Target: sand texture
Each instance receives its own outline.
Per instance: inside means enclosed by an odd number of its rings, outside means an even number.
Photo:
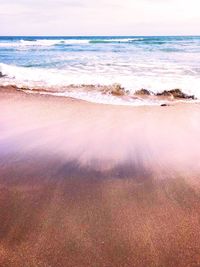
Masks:
[[[94,104],[67,98],[25,93],[13,87],[0,88],[0,266],[7,267],[145,267],[171,267],[200,266],[200,141],[200,104],[180,104],[164,107],[157,106],[149,107],[135,107]]]

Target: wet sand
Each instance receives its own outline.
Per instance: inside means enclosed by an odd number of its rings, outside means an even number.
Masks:
[[[73,99],[34,94],[28,94],[10,87],[0,89],[0,247],[0,266],[55,267],[59,266],[80,267],[93,266],[97,267],[162,266],[200,266],[200,189],[199,185],[200,167],[200,104],[181,104],[165,107],[130,107],[93,104]]]

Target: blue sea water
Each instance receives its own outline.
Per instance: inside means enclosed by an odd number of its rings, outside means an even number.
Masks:
[[[26,86],[30,88],[53,88],[58,92],[63,92],[63,88],[67,88],[68,85],[110,85],[114,83],[119,83],[126,89],[132,93],[136,90],[143,88],[156,92],[178,88],[182,89],[186,93],[193,94],[200,99],[200,36],[127,36],[123,37],[117,36],[101,37],[103,36],[87,37],[29,37],[15,37],[0,37],[0,70],[1,74],[6,76],[0,78],[0,85],[14,84],[20,86]],[[95,89],[87,93],[91,98],[101,94]],[[83,99],[86,92],[79,92],[79,97]],[[101,97],[99,97],[99,102],[101,102]]]

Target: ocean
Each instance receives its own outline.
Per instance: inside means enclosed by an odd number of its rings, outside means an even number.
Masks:
[[[193,95],[200,100],[200,36],[129,36],[123,37],[119,36],[105,37],[100,36],[90,37],[29,37],[17,37],[0,37],[0,85],[16,85],[20,87],[27,87],[31,89],[38,89],[42,88],[54,90],[56,95],[65,95],[100,103],[123,104],[133,105],[140,103],[132,97],[122,98],[104,94],[99,90],[99,86],[109,86],[116,83],[121,84],[129,93],[129,95],[133,95],[135,91],[143,88],[151,91],[154,93],[177,88],[181,89],[186,94]],[[81,85],[90,85],[90,90],[86,90]],[[149,105],[153,100],[145,100]],[[139,102],[144,104],[144,99]],[[72,85],[69,90],[69,85]]]

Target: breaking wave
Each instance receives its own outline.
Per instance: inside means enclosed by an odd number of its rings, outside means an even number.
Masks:
[[[115,39],[117,38],[111,39],[107,38],[103,39],[97,39],[99,38],[95,39],[48,39],[32,39],[28,40],[24,39],[13,41],[9,41],[0,42],[0,47],[10,47],[37,46],[46,46],[44,47],[59,45],[74,45],[93,44],[99,44],[114,43],[112,44],[121,43],[131,43],[137,41],[141,41],[144,39],[142,38],[123,38]]]
[[[160,101],[153,99],[142,99],[133,97],[135,91],[142,88],[144,84],[144,78],[142,77],[136,82],[130,77],[118,77],[113,78],[108,76],[86,74],[75,72],[73,73],[66,70],[38,68],[31,67],[31,68],[0,63],[0,85],[14,85],[21,88],[34,89],[39,89],[38,92],[43,93],[48,93],[60,96],[67,96],[85,100],[92,102],[108,104],[131,105],[145,105],[160,104]],[[144,87],[156,94],[164,90],[168,90],[176,88],[173,83],[163,84],[162,79],[158,79],[156,84],[154,79],[146,81],[146,86],[152,82],[153,86],[149,87]],[[107,87],[112,86],[115,82],[119,82],[124,89],[124,92],[129,92],[125,95],[121,96],[116,96],[109,93],[109,90],[103,92],[102,87]],[[182,89],[186,94],[191,95],[191,94],[200,99],[199,90],[192,90],[191,87]],[[181,83],[185,85],[186,81]],[[46,89],[41,91],[40,89]]]

